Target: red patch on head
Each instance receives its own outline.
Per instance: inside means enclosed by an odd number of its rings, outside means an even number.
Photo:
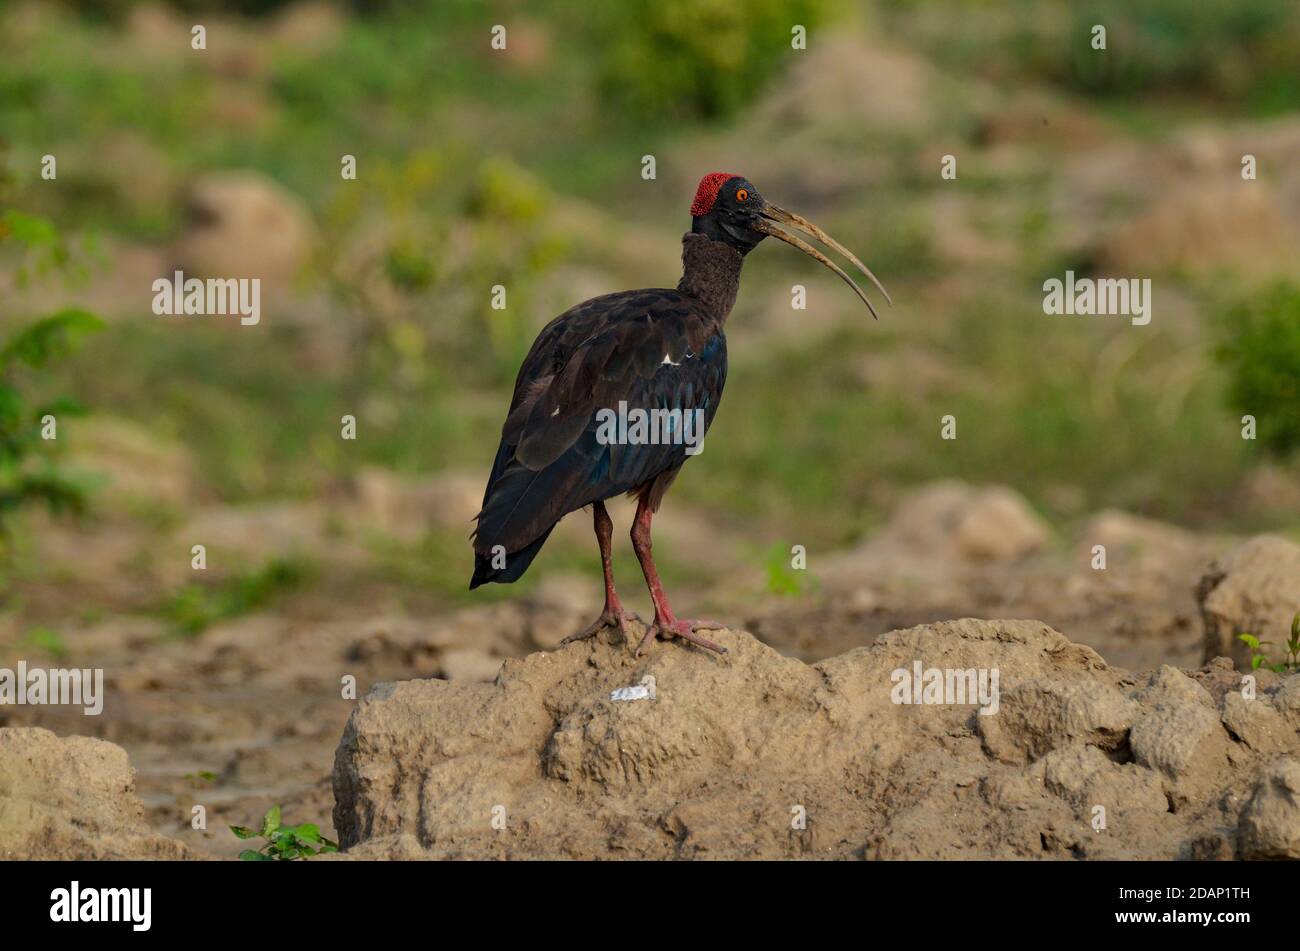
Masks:
[[[705,175],[699,183],[695,197],[690,209],[691,216],[701,216],[709,213],[722,186],[728,181],[739,176],[734,174],[716,172]]]

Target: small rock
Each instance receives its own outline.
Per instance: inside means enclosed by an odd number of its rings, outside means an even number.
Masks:
[[[1037,680],[1015,686],[1003,691],[998,715],[978,718],[978,728],[986,748],[1001,761],[1016,763],[1031,762],[1058,747],[1081,741],[1105,749],[1114,749],[1121,745],[1138,711],[1137,705],[1109,686],[1098,683]]]
[[[1225,835],[1214,833],[1193,839],[1188,848],[1188,858],[1192,861],[1225,861],[1233,858],[1231,845]]]
[[[942,481],[923,487],[903,501],[885,532],[886,536],[904,547],[918,549],[931,555],[940,552],[952,557],[980,560],[1005,560],[1018,558],[1042,549],[1050,538],[1049,529],[1020,495],[1005,487],[974,488],[955,481]]]
[[[175,259],[188,278],[260,278],[263,282],[283,289],[294,279],[310,255],[315,238],[313,225],[304,204],[279,184],[255,171],[230,171],[207,175],[194,182],[187,194],[188,225],[173,249]]]
[[[1044,783],[1050,791],[1070,803],[1081,817],[1088,818],[1094,806],[1103,806],[1111,818],[1133,811],[1165,813],[1168,805],[1159,778],[1151,771],[1132,763],[1124,764],[1115,763],[1096,747],[1075,745],[1048,753],[1040,762]]]
[[[1240,856],[1247,859],[1300,859],[1300,761],[1289,758],[1273,763],[1257,784],[1250,800],[1242,811],[1238,827]]]
[[[1224,696],[1221,720],[1230,733],[1255,751],[1264,753],[1279,751],[1295,743],[1296,733],[1277,712],[1265,697],[1259,695],[1253,700],[1246,700],[1240,692],[1230,692]]]
[[[1300,257],[1300,241],[1292,224],[1283,217],[1281,196],[1261,181],[1246,188],[1216,179],[1196,179],[1164,196],[1129,223],[1118,228],[1099,250],[1102,266],[1107,272],[1126,273],[1182,268],[1194,271],[1209,267],[1233,266],[1246,273],[1259,276],[1295,273],[1295,263]]]
[[[1195,705],[1210,710],[1214,709],[1214,702],[1208,691],[1200,684],[1176,668],[1169,665],[1162,665],[1148,679],[1145,685],[1136,692],[1135,697],[1144,705],[1157,707],[1166,706]]]
[[[1141,764],[1162,771],[1168,778],[1175,779],[1189,772],[1196,758],[1215,736],[1222,736],[1210,696],[1203,687],[1173,668],[1164,666],[1151,677],[1146,687],[1135,694],[1145,711],[1134,724],[1130,734],[1130,742],[1135,759]]]
[[[0,860],[57,860],[185,859],[194,857],[186,845],[150,830],[144,821],[144,807],[135,794],[134,774],[124,749],[94,738],[76,736],[61,738],[41,728],[0,728]]]
[[[1300,674],[1294,674],[1283,680],[1280,688],[1273,698],[1274,705],[1277,710],[1290,724],[1294,729],[1300,729]]]
[[[1264,535],[1252,538],[1212,564],[1197,586],[1197,594],[1205,627],[1204,658],[1207,662],[1218,655],[1230,656],[1240,670],[1250,670],[1250,649],[1236,638],[1243,632],[1273,643],[1275,650],[1288,639],[1292,619],[1300,608],[1300,546],[1281,537]]]

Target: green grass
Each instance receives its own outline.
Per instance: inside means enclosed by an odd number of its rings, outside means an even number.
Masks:
[[[267,606],[280,597],[303,587],[311,581],[314,571],[312,564],[304,559],[278,558],[255,570],[239,572],[214,584],[190,583],[168,599],[159,610],[178,636],[191,636],[199,634],[214,624],[242,616]]]
[[[1300,10],[1289,0],[1259,0],[1246,4],[1203,2],[1199,0],[1079,0],[1066,6],[1027,0],[990,4],[975,0],[895,0],[884,5],[890,12],[891,31],[921,45],[954,73],[981,75],[1002,82],[1046,81],[1074,94],[1105,100],[1134,102],[1177,99],[1234,105],[1261,116],[1293,110],[1300,90],[1300,76],[1293,66],[1300,52]],[[1106,26],[1106,50],[1091,47],[1093,26]]]
[[[19,638],[18,646],[23,649],[39,651],[61,661],[67,658],[70,652],[65,638],[58,632],[48,627],[38,626],[28,630]]]
[[[1241,297],[1226,307],[1219,320],[1218,332],[1222,341],[1217,356],[1230,374],[1229,391],[1231,404],[1238,413],[1255,417],[1258,432],[1257,437],[1264,449],[1284,460],[1300,453],[1300,286],[1282,283],[1257,296]]]
[[[386,5],[383,13],[347,18],[337,46],[319,52],[258,39],[242,73],[193,55],[128,56],[113,20],[54,12],[35,38],[0,37],[0,158],[17,208],[49,215],[63,231],[166,244],[181,223],[177,188],[196,173],[229,166],[259,168],[305,199],[317,219],[324,248],[306,280],[333,305],[322,314],[269,314],[255,331],[129,314],[116,319],[47,381],[98,412],[130,418],[191,450],[204,491],[219,501],[323,497],[366,464],[417,476],[489,465],[516,367],[539,324],[576,301],[577,288],[672,282],[611,250],[617,237],[669,243],[683,230],[685,197],[668,202],[674,171],[766,144],[733,138],[788,63],[786,37],[749,36],[738,60],[694,101],[674,93],[717,53],[676,44],[683,68],[636,89],[637,59],[672,41],[674,4],[643,6],[651,25],[551,0],[519,10],[517,41],[533,26],[542,52],[532,65],[492,56],[480,4]],[[1108,0],[1042,26],[1043,3],[1002,9],[921,1],[882,4],[902,40],[930,53],[941,69],[942,127],[881,136],[854,122],[816,127],[802,141],[810,181],[841,159],[873,158],[862,187],[841,182],[820,209],[804,209],[871,264],[900,301],[880,322],[734,351],[727,389],[706,453],[687,467],[672,494],[752,534],[760,568],[774,536],[807,545],[850,544],[878,523],[900,488],[943,477],[1012,484],[1057,519],[1112,505],[1182,521],[1230,527],[1236,515],[1223,501],[1257,458],[1239,436],[1238,407],[1259,401],[1251,387],[1280,388],[1265,317],[1246,358],[1216,363],[1199,350],[1204,314],[1175,329],[1045,317],[1035,295],[1042,273],[1087,267],[1056,244],[1051,199],[1061,157],[1048,146],[1011,171],[980,161],[980,109],[965,97],[966,76],[1011,86],[1044,82],[1124,137],[1159,137],[1199,117],[1275,111],[1294,90],[1295,26],[1291,5],[1269,0],[1243,12],[1202,10],[1191,0],[1158,0],[1145,16]],[[951,274],[928,203],[948,187],[981,201],[976,235],[1015,248],[1015,262],[977,273],[979,293],[918,305]],[[410,588],[467,600],[465,535],[431,529],[418,544],[374,541],[379,565]],[[291,590],[283,573],[259,568],[223,584],[186,589],[167,610],[180,628],[197,629]],[[1114,18],[1112,72],[1096,73],[1062,46],[1094,9]],[[745,306],[817,268],[796,254],[763,251],[746,272]],[[931,386],[886,386],[862,373],[867,358],[908,359],[923,351],[945,374]],[[542,558],[548,570],[595,570],[594,551],[551,542]],[[562,232],[560,208],[577,197],[603,212],[596,234]],[[931,144],[962,150],[958,183],[940,183]],[[33,176],[46,149],[61,155],[57,187]],[[732,23],[735,4],[691,7],[704,23]],[[125,168],[113,150],[129,129],[143,165]],[[485,288],[508,283],[511,309],[490,311]],[[640,156],[656,154],[662,181],[640,182]],[[1169,277],[1190,298],[1215,306],[1192,278]],[[359,181],[339,180],[341,154],[358,155]],[[233,102],[261,117],[244,125],[220,117]],[[939,439],[939,418],[958,417],[958,440]],[[358,439],[340,439],[342,415],[358,417]],[[473,599],[512,596],[520,589],[490,585]],[[769,3],[745,28],[782,19]],[[127,194],[124,172],[155,187]],[[619,573],[638,575],[636,562],[620,554]],[[734,340],[749,334],[739,315],[729,327]],[[768,117],[772,138],[788,134],[780,119]],[[1243,65],[1236,78],[1205,62]],[[381,235],[371,247],[357,238],[372,227]],[[762,54],[752,84],[742,67]],[[833,3],[805,7],[833,18]],[[1124,45],[1135,27],[1144,45]]]
[[[930,341],[930,351],[952,369],[952,382],[927,393],[897,393],[862,381],[852,358],[897,350],[897,340],[869,328],[841,331],[810,347],[765,355],[746,365],[733,362],[726,393],[706,450],[692,466],[709,471],[678,489],[695,502],[802,528],[800,541],[848,543],[876,522],[870,488],[881,483],[906,485],[943,477],[1010,484],[1060,518],[1072,513],[1053,510],[1053,490],[1065,484],[1082,491],[1087,506],[1128,508],[1167,518],[1200,518],[1200,509],[1244,472],[1252,460],[1221,397],[1222,379],[1211,364],[1186,392],[1172,399],[1165,370],[1174,363],[1173,341],[1156,331],[1137,347],[1118,374],[1106,374],[1097,356],[1109,338],[1138,331],[1083,318],[1069,324],[1042,314],[1037,300],[985,299],[963,304],[948,332]],[[940,418],[957,416],[957,439],[940,439]]]

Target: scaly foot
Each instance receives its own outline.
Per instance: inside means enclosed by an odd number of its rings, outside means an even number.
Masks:
[[[695,633],[698,630],[718,630],[725,629],[725,625],[711,621],[698,619],[666,620],[656,618],[655,622],[649,626],[636,651],[638,657],[657,634],[665,639],[673,637],[680,637],[703,648],[722,654],[727,652],[726,648]]]
[[[626,611],[621,608],[612,609],[607,607],[597,619],[591,625],[579,632],[566,637],[561,641],[561,645],[592,638],[607,627],[615,627],[621,634],[624,642],[630,641],[627,625],[629,620],[633,619],[642,624],[645,624],[635,612]]]

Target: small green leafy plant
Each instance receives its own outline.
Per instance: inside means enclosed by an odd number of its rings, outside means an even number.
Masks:
[[[66,308],[22,327],[0,342],[0,549],[4,545],[9,523],[16,511],[35,503],[44,503],[53,513],[80,512],[85,508],[88,485],[57,465],[51,447],[60,419],[85,413],[80,403],[63,395],[34,401],[32,393],[41,375],[53,362],[70,354],[83,337],[101,330],[104,324],[96,315],[78,308]],[[34,260],[36,269],[66,266],[66,252],[53,226],[45,220],[11,211],[0,215],[0,242],[13,241],[24,247],[24,260]]]
[[[1290,637],[1285,645],[1286,655],[1284,660],[1277,662],[1271,662],[1264,647],[1272,643],[1268,641],[1263,641],[1248,633],[1239,633],[1236,638],[1248,646],[1251,652],[1251,669],[1255,670],[1261,667],[1283,674],[1300,671],[1300,611],[1292,620]]]
[[[285,827],[281,823],[281,807],[277,805],[271,808],[264,816],[260,833],[246,827],[231,826],[231,831],[239,838],[245,840],[260,837],[268,841],[260,848],[242,850],[238,858],[247,861],[289,861],[338,851],[338,844],[322,836],[317,825],[309,823]]]
[[[45,449],[49,444],[44,434],[63,417],[78,416],[86,410],[75,399],[59,398],[32,406],[18,384],[18,364],[30,369],[40,369],[71,349],[76,338],[100,329],[99,318],[84,311],[61,311],[22,329],[0,345],[0,535],[4,534],[5,521],[18,509],[42,501],[52,513],[81,512],[86,506],[87,485],[59,467]]]

